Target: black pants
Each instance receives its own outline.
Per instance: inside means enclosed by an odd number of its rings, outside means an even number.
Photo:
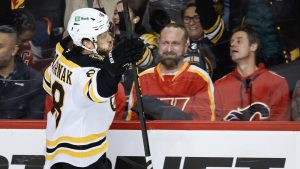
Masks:
[[[71,165],[67,163],[57,163],[52,166],[51,169],[112,169],[112,165],[109,159],[105,157],[107,156],[104,154],[99,160],[92,164],[86,167],[78,167]]]

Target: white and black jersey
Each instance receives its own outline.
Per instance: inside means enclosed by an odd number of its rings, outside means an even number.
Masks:
[[[63,162],[79,167],[85,167],[97,161],[108,149],[108,143],[106,139],[106,134],[112,122],[115,113],[111,103],[112,97],[105,98],[100,96],[98,93],[99,85],[97,88],[97,75],[100,71],[100,68],[90,67],[83,67],[72,60],[68,59],[63,53],[64,49],[59,42],[56,47],[56,57],[50,66],[46,69],[44,77],[43,86],[47,93],[53,97],[53,108],[47,115],[47,122],[46,135],[47,139],[46,146],[47,146],[45,154],[46,159],[45,168],[50,168],[54,163]]]

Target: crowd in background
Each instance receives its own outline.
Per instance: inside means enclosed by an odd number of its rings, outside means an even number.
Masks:
[[[300,2],[293,0],[274,1],[270,0],[245,0],[241,1],[219,0],[204,0],[198,1],[180,0],[175,4],[169,0],[128,0],[129,10],[134,35],[140,37],[144,42],[146,49],[142,58],[138,63],[138,68],[140,75],[141,91],[144,96],[146,118],[153,120],[158,119],[211,120],[241,120],[245,121],[256,120],[288,121],[300,119],[300,54],[299,50],[300,46]],[[46,113],[52,109],[52,98],[43,91],[42,80],[42,75],[55,56],[55,45],[64,38],[68,38],[66,26],[70,13],[76,9],[84,7],[95,8],[109,15],[111,22],[110,32],[114,39],[114,44],[118,44],[126,35],[124,9],[121,1],[81,0],[2,0],[0,7],[0,50],[10,40],[13,53],[0,53],[0,119],[43,119]],[[116,110],[115,120],[136,120],[135,95],[132,70],[129,68],[123,75],[115,96]],[[238,49],[237,44],[243,42],[244,34],[234,36],[239,31],[246,31],[251,53],[253,44],[257,45],[254,49],[255,56],[251,60],[251,64],[246,67],[253,70],[243,76],[242,71],[246,65],[233,57],[244,49]],[[168,41],[169,35],[175,34],[179,37],[181,31],[173,30],[172,24],[180,25],[187,37],[183,40],[178,40],[181,51],[170,51],[163,49]],[[183,58],[183,63],[164,60],[164,55],[173,55],[178,55]],[[12,37],[5,39],[4,34],[13,34],[16,33],[18,38],[16,43]],[[236,31],[235,27],[250,27],[251,31],[241,29]],[[167,71],[172,69],[174,65],[181,65],[174,71]],[[162,80],[156,84],[152,82],[158,79]],[[260,41],[256,40],[256,33]],[[241,113],[248,114],[242,117]],[[6,55],[11,56],[5,60]],[[255,31],[255,36],[250,32]],[[265,100],[261,105],[260,100]],[[164,29],[170,29],[163,33]]]

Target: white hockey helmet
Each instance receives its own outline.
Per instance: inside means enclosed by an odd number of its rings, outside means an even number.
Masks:
[[[74,44],[88,50],[93,52],[96,53],[97,47],[97,36],[107,31],[108,30],[110,25],[109,22],[108,16],[96,9],[90,8],[81,8],[76,10],[71,14],[68,24],[67,29],[67,30],[72,39]],[[81,40],[85,38],[86,38],[90,40],[94,43],[95,48],[93,49],[89,49],[84,46],[83,45]]]

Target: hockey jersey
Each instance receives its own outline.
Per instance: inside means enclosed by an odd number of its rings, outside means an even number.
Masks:
[[[85,167],[95,162],[105,153],[108,148],[108,143],[106,138],[106,134],[109,128],[115,114],[114,110],[115,108],[112,103],[113,98],[104,98],[99,95],[98,96],[96,76],[100,68],[90,67],[82,67],[72,60],[69,60],[63,53],[63,48],[59,42],[56,47],[56,56],[51,64],[46,70],[44,76],[43,86],[46,91],[53,99],[53,108],[47,115],[47,122],[46,135],[47,139],[46,144],[47,148],[45,154],[46,159],[45,168],[50,168],[54,163],[63,162],[79,167]],[[80,57],[87,57],[85,56],[77,56]]]
[[[33,52],[32,54],[31,44],[28,42],[23,48],[18,51],[17,55],[21,57],[25,64],[31,67],[33,64]]]
[[[241,121],[264,120],[272,121],[277,120],[290,120],[289,105],[289,91],[287,81],[282,77],[273,72],[269,71],[265,68],[263,64],[260,64],[257,70],[247,77],[243,77],[235,70],[222,78],[216,81],[215,84],[216,113],[220,119],[227,121]]]
[[[215,107],[214,98],[214,91],[213,84],[209,76],[205,71],[198,67],[185,62],[181,69],[173,75],[162,75],[160,72],[160,64],[153,68],[148,69],[141,73],[139,78],[140,82],[140,86],[142,95],[147,95],[152,96],[170,105],[175,106],[183,111],[188,113],[195,120],[209,120],[214,121],[215,117],[214,112]],[[135,103],[135,91],[133,86],[130,96],[129,101],[129,108],[133,107]],[[137,114],[130,109],[127,116],[127,120],[133,120],[137,119]]]

